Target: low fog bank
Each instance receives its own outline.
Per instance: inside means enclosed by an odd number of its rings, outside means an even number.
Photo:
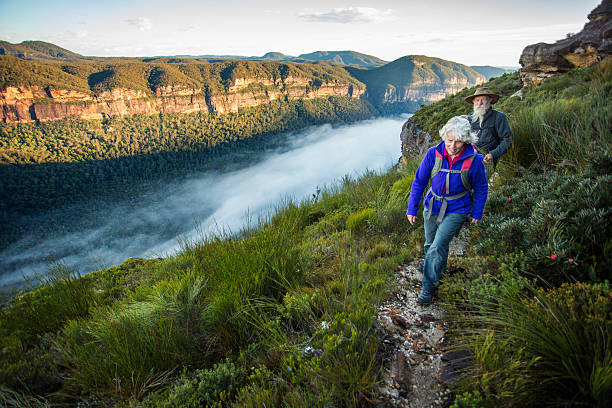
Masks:
[[[311,196],[317,189],[337,183],[344,175],[357,176],[368,170],[385,170],[395,163],[401,153],[399,136],[405,117],[382,118],[339,127],[324,125],[289,134],[280,147],[272,148],[252,159],[253,165],[238,170],[228,162],[227,169],[189,176],[182,182],[167,185],[162,189],[139,197],[138,207],[118,204],[109,208],[108,203],[95,213],[89,215],[91,228],[77,232],[27,236],[0,253],[0,287],[22,285],[24,277],[45,273],[52,262],[60,262],[78,269],[81,273],[120,264],[128,257],[156,257],[172,255],[179,247],[179,238],[190,240],[223,230],[236,232],[272,211],[274,206],[289,198],[297,200]],[[75,205],[73,217],[78,218],[84,216]]]

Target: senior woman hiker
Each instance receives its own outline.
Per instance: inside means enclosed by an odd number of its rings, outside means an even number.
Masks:
[[[473,144],[477,142],[477,136],[471,132],[470,121],[464,116],[457,116],[450,119],[439,132],[443,140],[436,146],[429,149],[418,168],[411,188],[407,216],[410,223],[414,224],[422,195],[431,180],[431,186],[425,194],[424,203],[425,209],[423,213],[424,219],[425,238],[422,289],[416,301],[421,304],[427,304],[432,302],[436,286],[446,268],[450,241],[466,220],[476,224],[481,219],[488,193],[488,186],[483,156],[474,149]]]

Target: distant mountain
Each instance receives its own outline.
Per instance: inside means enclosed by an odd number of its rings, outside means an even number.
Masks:
[[[521,67],[497,67],[485,65],[486,66],[469,66],[476,71],[480,73],[486,77],[487,81],[492,78],[501,76],[507,73],[511,73],[516,71]]]
[[[276,52],[268,52],[261,57],[261,59],[265,60],[282,61],[292,60],[296,58],[295,57],[283,54],[284,53]]]
[[[367,95],[369,100],[382,111],[390,113],[397,112],[415,111],[423,104],[427,104],[441,99],[451,94],[457,93],[464,88],[485,82],[485,77],[468,66],[447,60],[419,55],[409,55],[396,60],[378,68],[368,70],[350,67],[345,67],[352,75],[367,86]]]
[[[184,55],[162,56],[158,56],[154,58],[173,58],[196,59],[212,59],[216,60],[239,59],[258,59],[258,57],[252,57],[237,55],[225,55],[207,54],[202,55]]]
[[[53,44],[41,41],[25,41],[18,44],[13,44],[6,41],[0,41],[0,55],[7,55],[31,61],[59,61],[68,62],[122,60],[141,60],[145,62],[172,62],[180,60],[207,60],[213,62],[228,60],[260,60],[286,62],[326,62],[334,64],[370,68],[380,67],[388,62],[376,57],[353,51],[317,51],[296,57],[277,52],[269,52],[260,57],[256,56],[203,54],[199,55],[181,55],[128,58],[120,57],[86,57],[70,51]]]
[[[373,56],[353,51],[317,51],[312,53],[302,54],[296,57],[277,52],[269,52],[260,57],[256,56],[220,55],[176,55],[171,58],[185,58],[215,60],[240,59],[291,62],[325,62],[334,64],[368,68],[376,68],[388,63],[385,61]]]
[[[318,51],[311,53],[299,55],[297,58],[310,61],[322,61],[337,64],[352,66],[359,66],[369,68],[375,68],[387,64],[387,61],[385,61],[373,56],[353,51]]]
[[[41,41],[24,41],[18,44],[14,44],[4,41],[0,41],[0,55],[8,55],[27,60],[42,60],[47,61],[51,60],[60,61],[74,61],[86,59],[81,55],[70,51],[53,44]]]

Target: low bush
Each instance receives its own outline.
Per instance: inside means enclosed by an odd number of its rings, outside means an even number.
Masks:
[[[529,286],[517,287],[515,282],[506,281],[499,284],[505,288],[472,300],[472,304],[479,306],[479,311],[466,320],[480,329],[469,332],[464,343],[473,353],[475,364],[463,387],[472,393],[478,391],[487,397],[488,405],[505,406],[539,406],[543,404],[566,405],[584,405],[606,407],[612,395],[612,296],[608,284],[564,284],[557,288],[546,290]]]
[[[227,360],[216,364],[209,369],[196,370],[192,375],[185,375],[166,391],[147,400],[143,405],[150,408],[172,408],[223,407],[230,406],[238,391],[246,382],[247,370]]]
[[[376,218],[376,214],[375,210],[370,208],[366,208],[353,213],[347,218],[346,222],[346,226],[349,231],[352,231],[357,233],[361,233],[365,232],[368,225],[372,223]]]
[[[486,209],[488,215],[476,226],[472,239],[475,254],[496,256],[522,253],[527,260],[521,272],[538,276],[551,283],[559,283],[569,280],[591,280],[600,281],[612,278],[612,263],[606,261],[611,256],[612,217],[612,175],[603,175],[595,177],[583,177],[551,170],[543,170],[537,173],[523,173],[518,182],[507,183],[490,193]]]

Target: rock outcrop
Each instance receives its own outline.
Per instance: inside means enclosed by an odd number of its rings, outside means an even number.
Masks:
[[[400,133],[402,155],[400,161],[400,166],[406,163],[408,159],[418,157],[425,153],[431,143],[432,139],[430,134],[422,129],[419,125],[413,122],[410,118],[403,124],[401,134]]]
[[[153,95],[140,90],[118,88],[96,95],[65,89],[51,89],[38,86],[20,87],[8,87],[0,92],[0,121],[8,123],[19,123],[37,121],[46,121],[67,118],[90,119],[102,119],[106,117],[140,114],[173,113],[188,113],[199,112],[215,114],[223,114],[235,112],[242,108],[253,107],[283,98],[290,100],[334,96],[360,97],[365,91],[350,84],[333,81],[314,86],[309,80],[297,77],[288,77],[281,81],[262,78],[244,78],[237,78],[225,93],[209,95],[201,89],[186,89],[167,86],[158,88]]]
[[[566,72],[574,68],[585,67],[595,64],[607,56],[612,55],[612,0],[603,0],[601,4],[588,15],[589,22],[585,24],[583,30],[553,44],[539,43],[527,46],[522,53],[519,60],[521,65],[520,76],[525,86],[536,86],[549,78]]]

